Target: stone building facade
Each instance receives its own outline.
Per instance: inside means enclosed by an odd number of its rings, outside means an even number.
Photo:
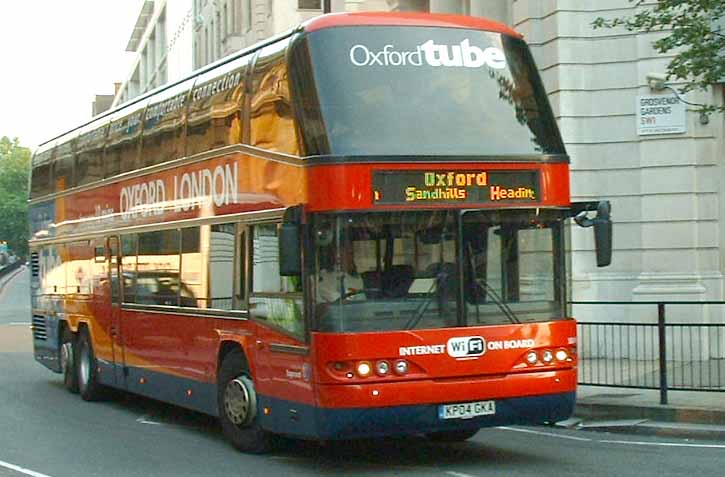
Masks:
[[[114,107],[155,88],[184,77],[193,71],[191,54],[192,46],[193,7],[192,0],[144,0],[125,51],[136,53],[136,58],[129,74],[118,89],[113,100]]]

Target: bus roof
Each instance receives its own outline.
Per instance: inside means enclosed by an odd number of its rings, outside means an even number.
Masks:
[[[506,34],[518,38],[523,38],[520,34],[504,24],[484,18],[445,14],[434,14],[422,12],[355,12],[347,13],[326,14],[312,19],[295,28],[257,43],[207,65],[177,80],[163,85],[153,90],[146,92],[92,118],[80,125],[42,142],[36,150],[34,155],[53,148],[65,136],[77,134],[80,129],[91,124],[101,124],[103,120],[109,120],[113,113],[123,110],[187,80],[213,70],[220,66],[275,42],[288,37],[300,30],[307,32],[342,26],[418,26],[439,27],[482,30]]]
[[[484,18],[445,14],[436,14],[417,12],[356,12],[349,13],[330,14],[314,18],[303,25],[305,31],[310,32],[328,28],[344,26],[419,26],[484,30],[504,34],[518,38],[522,38],[521,34],[502,23]]]

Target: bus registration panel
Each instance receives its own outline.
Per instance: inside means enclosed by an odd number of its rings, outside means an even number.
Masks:
[[[496,413],[495,405],[495,401],[479,401],[475,402],[452,404],[439,406],[438,413],[440,419],[468,419],[479,416],[488,415],[492,415]]]

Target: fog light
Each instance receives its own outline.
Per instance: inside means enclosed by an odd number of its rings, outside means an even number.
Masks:
[[[527,353],[526,357],[526,361],[529,365],[533,365],[537,363],[538,359],[538,355],[535,351],[531,351]]]
[[[376,370],[377,374],[383,376],[383,375],[387,375],[390,371],[390,364],[386,361],[378,361],[376,364]]]
[[[542,354],[542,360],[546,363],[550,363],[553,359],[554,358],[553,353],[549,350],[545,350]]]
[[[561,349],[557,351],[556,352],[555,356],[558,361],[566,361],[568,358],[568,354],[565,350]]]
[[[357,366],[357,372],[360,377],[367,377],[371,372],[371,368],[370,363],[366,362],[359,362]]]
[[[398,375],[402,375],[407,373],[408,369],[408,363],[404,360],[399,360],[395,362],[395,371]]]

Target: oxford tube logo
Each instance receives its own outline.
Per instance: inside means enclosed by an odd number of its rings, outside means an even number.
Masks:
[[[501,49],[494,47],[481,48],[472,44],[466,39],[455,45],[436,44],[433,40],[429,40],[412,50],[400,51],[391,44],[385,45],[382,50],[374,50],[362,44],[356,44],[350,48],[349,57],[352,64],[358,67],[375,66],[389,67],[410,66],[455,67],[478,68],[485,66],[495,69],[506,69],[506,57]]]
[[[446,346],[448,355],[455,358],[467,358],[480,356],[484,354],[486,350],[486,342],[484,338],[479,336],[470,336],[468,337],[457,337],[449,339]]]

